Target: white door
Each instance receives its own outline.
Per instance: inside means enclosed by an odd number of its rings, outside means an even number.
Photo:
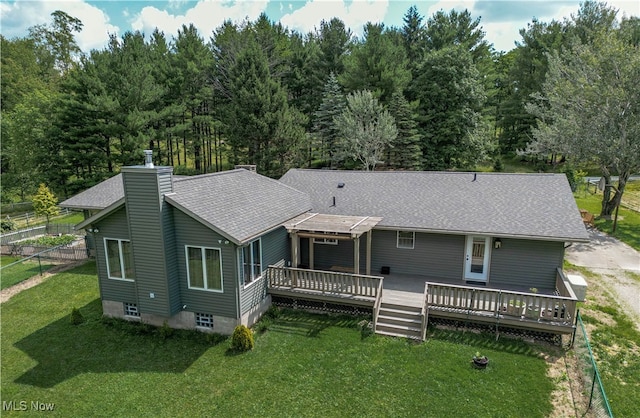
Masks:
[[[466,243],[465,266],[465,279],[477,281],[486,281],[488,268],[490,248],[490,237],[474,236],[468,236]]]

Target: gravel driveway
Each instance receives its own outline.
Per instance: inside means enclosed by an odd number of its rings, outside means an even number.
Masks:
[[[601,275],[602,279],[617,298],[621,305],[635,314],[635,322],[640,324],[640,281],[636,275],[635,279],[627,273],[631,272],[640,275],[640,253],[624,243],[597,230],[593,229],[589,231],[591,241],[587,243],[575,243],[567,249],[565,255],[567,260],[575,265],[585,267]]]

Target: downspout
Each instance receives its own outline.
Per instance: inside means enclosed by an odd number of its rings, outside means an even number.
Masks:
[[[236,279],[235,279],[237,306],[237,321],[236,325],[241,325],[242,321],[241,311],[240,298],[241,285],[240,284],[240,262],[241,264],[240,255],[240,247],[236,246],[235,254],[236,260]]]

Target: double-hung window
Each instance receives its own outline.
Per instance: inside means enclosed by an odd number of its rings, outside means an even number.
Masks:
[[[188,286],[191,289],[198,289],[219,292],[223,292],[223,283],[221,254],[220,250],[216,248],[189,246],[185,246],[187,266]]]
[[[105,238],[104,240],[107,262],[107,272],[110,279],[133,281],[134,277],[134,267],[132,249],[130,240]]]
[[[397,248],[402,249],[414,249],[415,239],[415,232],[409,231],[397,231]]]
[[[243,285],[248,285],[261,277],[262,273],[262,261],[261,240],[258,239],[241,248],[240,263],[242,271],[241,278]]]

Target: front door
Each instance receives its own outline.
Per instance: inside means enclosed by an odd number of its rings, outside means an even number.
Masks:
[[[488,268],[490,247],[490,237],[474,236],[468,236],[466,243],[465,266],[465,280],[482,281],[486,281]]]

